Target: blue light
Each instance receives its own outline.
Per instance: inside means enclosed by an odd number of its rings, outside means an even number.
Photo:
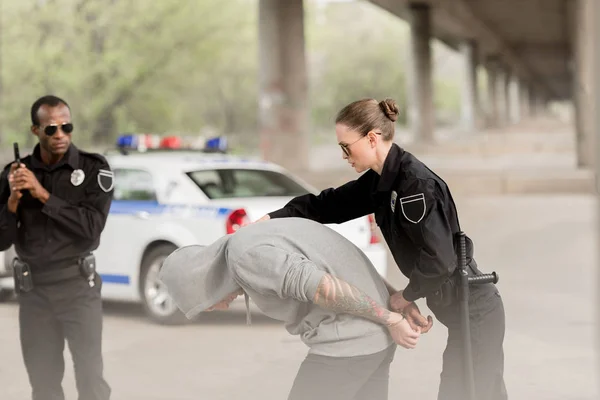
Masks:
[[[206,140],[205,149],[208,150],[216,150],[224,152],[227,150],[227,142],[226,138],[222,137],[217,137],[215,138],[211,138]]]
[[[129,134],[124,134],[126,135],[122,135],[117,138],[117,147],[122,148],[127,148],[131,149],[137,147],[138,141],[137,135]]]

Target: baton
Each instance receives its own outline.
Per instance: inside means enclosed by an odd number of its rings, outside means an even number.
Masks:
[[[470,329],[469,296],[469,284],[476,284],[497,283],[499,278],[497,272],[473,276],[468,275],[466,254],[466,238],[464,232],[458,232],[459,240],[458,271],[460,279],[458,288],[458,292],[460,304],[460,314],[463,342],[463,358],[464,380],[465,394],[467,400],[476,400],[475,391],[475,384]]]

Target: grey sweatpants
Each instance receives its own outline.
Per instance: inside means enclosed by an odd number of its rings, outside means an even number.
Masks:
[[[288,400],[388,400],[389,368],[397,348],[395,344],[384,351],[369,355],[352,357],[331,357],[309,354],[301,365],[288,398]]]

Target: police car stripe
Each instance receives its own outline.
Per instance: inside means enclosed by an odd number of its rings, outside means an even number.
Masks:
[[[102,278],[103,283],[120,284],[129,285],[130,283],[130,277],[126,275],[110,274],[100,274],[101,280]]]
[[[205,206],[175,205],[168,205],[160,204],[155,201],[138,201],[114,200],[111,205],[110,214],[130,215],[141,211],[156,215],[159,214],[167,214],[190,213],[196,216],[215,217],[224,217],[234,210],[230,208]]]

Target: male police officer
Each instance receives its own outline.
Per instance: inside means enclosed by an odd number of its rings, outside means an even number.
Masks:
[[[72,355],[79,398],[89,400],[109,400],[111,390],[103,377],[103,364],[101,348],[102,324],[101,279],[95,272],[95,262],[91,252],[98,247],[100,235],[104,228],[112,199],[113,173],[104,157],[79,150],[71,142],[73,128],[69,105],[63,100],[54,96],[44,96],[36,101],[31,108],[32,132],[39,140],[31,155],[22,159],[20,164],[12,163],[6,166],[0,178],[0,250],[6,250],[14,243],[18,257],[14,263],[15,284],[18,295],[21,347],[32,390],[32,400],[64,400],[61,383],[64,371],[63,345],[67,339]]]

